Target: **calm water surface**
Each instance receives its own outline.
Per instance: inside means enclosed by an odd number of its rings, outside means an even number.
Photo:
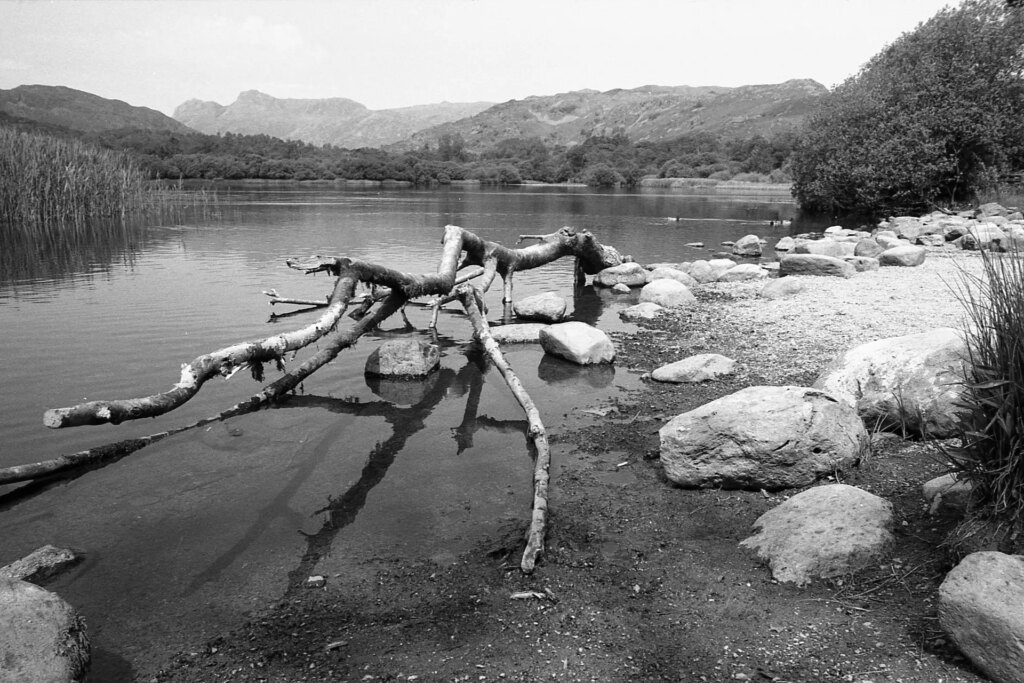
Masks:
[[[482,543],[505,523],[528,516],[532,465],[526,452],[523,415],[502,382],[470,343],[470,328],[454,311],[440,320],[437,339],[443,350],[442,371],[423,383],[375,384],[363,378],[365,358],[382,337],[405,333],[394,320],[308,379],[301,394],[281,406],[177,435],[106,467],[40,490],[0,486],[0,566],[47,543],[81,550],[86,561],[48,586],[84,612],[97,650],[96,681],[152,672],[169,655],[226,630],[316,572],[354,573],[381,559],[410,558],[447,562]],[[436,270],[443,225],[455,224],[510,246],[520,234],[552,232],[565,225],[593,231],[599,240],[644,263],[708,258],[721,242],[755,232],[773,244],[781,235],[823,227],[798,219],[792,228],[768,224],[795,216],[789,201],[745,201],[674,194],[670,191],[601,193],[584,188],[401,190],[339,190],[330,186],[242,185],[221,187],[216,215],[178,225],[146,228],[133,244],[77,251],[73,259],[5,259],[0,286],[0,337],[7,355],[2,368],[0,467],[29,462],[191,423],[249,396],[260,387],[243,371],[227,381],[213,380],[186,406],[160,418],[115,426],[49,430],[41,425],[44,410],[90,400],[145,396],[171,387],[183,362],[236,341],[261,338],[307,324],[316,314],[271,318],[265,289],[290,297],[323,298],[331,291],[330,278],[305,276],[284,266],[286,256],[348,255],[413,273]],[[510,349],[508,357],[555,433],[561,415],[601,401],[638,380],[622,368],[581,369],[544,357],[535,346]],[[573,317],[613,330],[626,329],[616,312],[637,299],[585,288],[573,298],[570,260],[516,275],[516,297],[552,290],[570,298]],[[492,323],[501,322],[500,281],[487,297]],[[418,334],[428,338],[425,312],[409,309]]]

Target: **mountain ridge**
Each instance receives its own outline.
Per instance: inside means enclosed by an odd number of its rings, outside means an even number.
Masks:
[[[19,85],[9,90],[0,89],[0,112],[16,119],[39,122],[46,125],[87,132],[94,132],[122,128],[137,128],[147,130],[167,130],[183,133],[192,132],[186,126],[160,112],[150,108],[131,105],[121,100],[104,98],[94,94],[64,86],[34,85]]]
[[[175,108],[174,119],[193,129],[205,133],[265,134],[288,140],[297,140],[318,145],[331,144],[342,148],[381,147],[408,138],[419,130],[473,115],[491,106],[489,102],[463,103],[444,102],[391,109],[373,110],[351,99],[339,97],[315,99],[295,99],[277,98],[257,90],[242,91],[231,105],[222,105],[213,101],[189,100]]]

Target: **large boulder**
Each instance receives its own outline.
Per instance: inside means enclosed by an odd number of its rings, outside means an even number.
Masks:
[[[517,323],[490,327],[490,334],[499,344],[504,343],[535,343],[539,342],[540,331],[548,325],[541,323]]]
[[[957,404],[962,392],[964,354],[966,347],[961,333],[953,328],[940,328],[926,332],[870,342],[846,351],[826,367],[813,386],[830,394],[854,407],[867,425],[884,429],[895,429],[935,438],[948,438],[957,434]]]
[[[924,247],[918,246],[902,246],[885,250],[878,257],[878,261],[881,266],[898,266],[911,267],[921,265],[925,260],[927,251]]]
[[[981,249],[997,251],[1004,249],[1008,246],[1008,237],[1004,231],[994,224],[985,222],[969,225],[966,233],[954,240],[954,244],[965,250],[977,250]]]
[[[751,263],[746,263],[737,265],[721,274],[718,279],[719,282],[735,282],[750,281],[766,279],[769,272],[757,264]]]
[[[762,245],[760,239],[757,235],[750,234],[741,238],[732,245],[732,254],[744,257],[756,257],[762,255]]]
[[[891,503],[862,489],[843,484],[831,484],[812,488],[796,495],[759,517],[753,525],[759,532],[739,544],[756,551],[759,557],[768,563],[775,580],[803,585],[817,578],[831,578],[845,576],[876,563],[886,554],[893,541],[891,529],[893,520]]]
[[[688,272],[694,278],[700,283],[707,283],[716,281],[720,275],[738,264],[730,259],[713,259],[709,261],[701,260],[694,261],[690,266]]]
[[[640,302],[650,302],[666,308],[678,308],[687,306],[696,302],[696,298],[687,286],[680,282],[669,279],[659,279],[645,285],[640,292]]]
[[[418,339],[390,339],[385,341],[371,353],[366,362],[365,373],[372,376],[407,377],[421,377],[429,374],[439,368],[440,354],[437,346]]]
[[[649,283],[659,279],[670,279],[675,280],[691,288],[699,284],[697,280],[687,273],[676,268],[658,267],[649,271],[647,277],[648,284]]]
[[[602,331],[583,322],[573,321],[549,326],[540,331],[539,340],[543,349],[547,353],[581,365],[613,362],[615,355],[615,349],[609,337]]]
[[[995,683],[1021,683],[1024,679],[1024,556],[984,551],[969,554],[950,572],[940,586],[938,611],[940,624],[960,650]]]
[[[0,579],[0,680],[21,683],[68,683],[84,681],[90,665],[90,646],[84,621],[72,607],[58,596],[37,586],[20,580]]]
[[[622,264],[604,269],[597,273],[595,277],[594,282],[599,285],[610,287],[620,283],[632,287],[640,287],[647,283],[647,272],[640,264],[633,262],[628,262]]]
[[[675,417],[660,430],[660,457],[667,477],[676,484],[691,487],[715,487],[757,489],[777,489],[809,485],[819,477],[856,464],[867,446],[868,437],[861,422],[853,408],[821,391],[796,386],[757,386],[747,388]]]
[[[928,231],[928,227],[924,224],[920,218],[909,216],[901,216],[891,219],[889,222],[892,230],[896,233],[897,237],[912,241]]]
[[[554,292],[545,292],[540,294],[526,297],[514,303],[513,308],[518,317],[528,320],[538,320],[551,323],[561,321],[565,314],[567,303],[565,299]]]
[[[694,355],[658,368],[651,373],[651,378],[659,382],[678,383],[692,383],[708,381],[723,376],[730,375],[734,372],[735,361],[719,354],[710,353]]]
[[[780,275],[799,275],[832,276],[847,278],[853,277],[857,272],[854,266],[839,258],[823,255],[802,253],[800,254],[791,254],[784,256],[780,259]]]

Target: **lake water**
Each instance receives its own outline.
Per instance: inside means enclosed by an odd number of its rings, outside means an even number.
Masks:
[[[422,383],[383,386],[367,382],[362,371],[367,355],[383,337],[411,333],[428,339],[425,310],[409,308],[417,332],[407,333],[394,319],[306,381],[300,394],[281,406],[172,436],[104,468],[43,486],[0,487],[0,566],[48,543],[81,551],[85,562],[47,586],[84,612],[97,652],[95,680],[121,680],[239,624],[246,616],[322,569],[321,559],[352,572],[369,559],[414,557],[449,562],[510,521],[527,518],[533,480],[522,411],[472,343],[470,327],[452,307],[440,320],[436,340],[443,350],[442,371]],[[271,318],[294,307],[268,307],[265,289],[296,298],[323,298],[331,291],[331,278],[305,276],[284,266],[285,257],[318,254],[351,256],[409,272],[435,272],[444,224],[455,224],[509,246],[522,234],[549,233],[567,225],[586,230],[642,263],[707,259],[722,243],[754,232],[774,244],[782,235],[818,229],[825,224],[797,217],[792,202],[683,195],[668,190],[599,192],[586,188],[339,189],[330,185],[221,185],[213,213],[175,225],[153,226],[118,244],[78,245],[66,254],[5,254],[0,282],[0,337],[3,341],[0,467],[26,463],[183,425],[224,409],[259,390],[247,373],[211,381],[184,407],[160,418],[112,426],[49,430],[41,424],[44,410],[91,400],[145,396],[171,387],[183,362],[238,341],[261,338],[308,324],[316,314]],[[544,357],[535,345],[510,349],[506,356],[537,403],[549,431],[558,433],[560,416],[637,384],[637,376],[620,368],[580,368]],[[516,275],[516,297],[552,290],[569,298],[573,317],[609,330],[628,329],[616,312],[635,302],[637,294],[617,296],[587,286],[573,294],[571,259]],[[500,280],[487,296],[492,324],[501,323]],[[769,223],[794,219],[792,228]],[[267,382],[280,374],[268,367]]]

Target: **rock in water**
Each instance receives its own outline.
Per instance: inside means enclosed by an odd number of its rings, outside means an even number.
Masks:
[[[499,343],[539,343],[540,329],[544,329],[547,325],[540,323],[518,323],[513,324],[490,327],[490,333],[493,339]]]
[[[620,265],[607,268],[597,273],[595,277],[594,282],[599,285],[610,287],[620,283],[632,287],[640,287],[647,283],[647,272],[640,264],[633,262],[628,262]]]
[[[385,341],[371,353],[366,362],[365,374],[380,376],[415,377],[428,375],[439,367],[440,353],[437,347],[424,341],[413,339],[391,339]]]
[[[550,323],[559,322],[564,316],[567,306],[566,300],[554,292],[547,292],[537,295],[526,297],[512,305],[518,317],[529,320],[539,320]]]
[[[843,484],[832,484],[812,488],[796,495],[757,519],[753,525],[759,532],[739,544],[757,551],[759,557],[768,563],[776,580],[803,585],[816,578],[829,578],[847,575],[871,565],[883,557],[893,541],[891,504],[881,498],[861,489]]]
[[[1024,557],[988,551],[969,554],[946,577],[939,589],[939,622],[963,653],[990,678],[998,683],[1021,683],[1024,679]]]
[[[57,595],[32,584],[18,580],[0,579],[0,680],[21,683],[76,683],[84,680],[90,664],[90,647],[83,620],[73,608]]]
[[[747,388],[675,417],[660,430],[660,458],[668,479],[682,486],[760,489],[777,489],[809,485],[821,476],[855,465],[868,445],[868,436],[854,408],[821,391],[797,386],[759,386]]]
[[[573,321],[555,325],[551,325],[541,330],[539,340],[545,352],[581,365],[613,362],[615,355],[615,349],[609,337],[602,331],[583,322]]]

